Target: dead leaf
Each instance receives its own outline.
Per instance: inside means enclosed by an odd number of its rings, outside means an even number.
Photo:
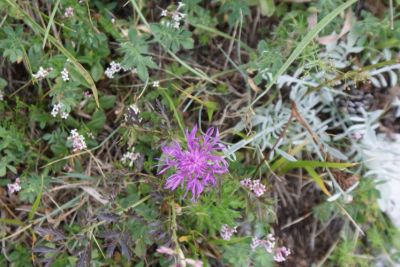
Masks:
[[[107,198],[103,196],[95,189],[91,187],[83,186],[79,187],[84,190],[84,191],[90,195],[98,201],[104,205],[108,203],[109,202]]]
[[[346,14],[345,16],[345,20],[343,24],[342,28],[339,34],[333,33],[333,34],[321,37],[317,37],[316,39],[320,44],[325,45],[336,42],[342,37],[350,31],[352,25],[353,13],[351,9],[349,9]],[[307,18],[308,24],[308,29],[310,30],[316,26],[318,22],[318,18],[317,13],[313,13]]]
[[[262,90],[254,83],[253,78],[252,80],[249,76],[247,80],[247,81],[251,89],[256,93],[260,92]]]

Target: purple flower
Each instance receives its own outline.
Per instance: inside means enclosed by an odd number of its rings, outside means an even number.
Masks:
[[[192,199],[196,200],[203,191],[205,187],[211,185],[216,186],[216,175],[228,172],[228,165],[225,159],[221,156],[214,153],[220,151],[226,147],[219,142],[219,131],[213,128],[208,129],[204,135],[196,137],[197,127],[194,127],[190,133],[186,130],[185,135],[188,147],[184,150],[176,140],[169,146],[163,146],[162,151],[164,156],[161,165],[163,166],[159,173],[160,175],[170,169],[174,169],[175,173],[168,178],[164,187],[173,191],[179,186],[183,187],[186,186],[185,196],[190,191],[192,195]]]
[[[223,240],[225,240],[229,241],[231,238],[233,234],[237,232],[237,226],[231,227],[229,227],[229,226],[225,224],[221,227],[220,234]]]
[[[289,249],[285,247],[278,247],[275,251],[274,260],[277,262],[281,262],[286,261],[286,259],[291,253],[290,249]]]

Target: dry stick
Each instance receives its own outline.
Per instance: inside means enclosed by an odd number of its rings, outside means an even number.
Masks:
[[[227,54],[228,57],[231,54],[235,40],[234,38],[235,38],[237,33],[238,25],[239,22],[236,22],[235,25],[233,32],[233,38],[230,42]],[[223,64],[223,69],[226,69],[228,64],[228,59],[226,59],[224,65]]]
[[[264,162],[268,162],[268,159],[273,150],[275,149],[277,145],[284,136],[285,135],[291,121],[293,116],[293,113],[291,113],[289,118],[278,138],[274,144],[271,149],[266,156],[262,153],[263,159],[258,165],[256,169],[252,178],[254,179],[259,169]]]
[[[180,247],[179,242],[177,235],[177,227],[176,216],[175,203],[173,199],[170,203],[172,212],[172,223],[171,227],[172,233],[172,240],[174,243],[176,247],[175,249],[178,255],[178,263],[184,267],[186,266],[185,256],[184,256],[183,252]]]
[[[295,220],[288,223],[281,227],[280,230],[283,230],[292,226],[302,221],[307,218],[314,213],[312,212],[310,212],[296,219]]]
[[[322,267],[327,259],[328,259],[336,247],[340,240],[340,238],[338,238],[332,245],[322,259],[322,260],[319,261],[316,266],[318,267]]]
[[[292,112],[294,109],[294,115],[299,122],[308,132],[311,136],[313,140],[320,149],[322,148],[322,144],[319,141],[319,139],[307,123],[301,116],[297,110],[296,105],[293,101],[292,103]],[[340,209],[343,213],[350,221],[358,231],[364,235],[364,233],[362,230],[347,211],[339,203],[335,202],[336,204]],[[339,186],[337,182],[331,174],[330,177],[334,184],[341,190],[340,184]],[[329,156],[322,150],[320,152],[324,154],[324,158],[328,158]],[[328,171],[329,173],[329,168]]]
[[[320,86],[310,88],[309,92],[308,93],[321,90],[324,87],[333,85],[340,81],[345,80],[347,80],[355,77],[363,73],[364,72],[378,68],[392,65],[398,63],[400,63],[400,59],[395,59],[391,60],[385,61],[370,65],[364,67],[356,70],[349,71],[340,75],[338,75],[334,78],[325,82],[325,83],[318,85]]]

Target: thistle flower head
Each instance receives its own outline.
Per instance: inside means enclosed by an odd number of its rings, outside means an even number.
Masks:
[[[185,135],[188,147],[184,150],[176,140],[169,146],[163,146],[162,151],[164,156],[162,159],[162,168],[159,174],[163,173],[170,169],[174,169],[175,173],[168,178],[165,187],[166,189],[174,190],[179,186],[183,187],[186,186],[185,196],[190,191],[192,195],[192,199],[195,200],[200,196],[206,186],[216,186],[216,175],[226,173],[228,170],[227,161],[222,157],[214,153],[220,151],[226,147],[219,142],[219,131],[213,128],[208,129],[204,135],[196,137],[197,127],[194,127],[190,133],[187,129]]]

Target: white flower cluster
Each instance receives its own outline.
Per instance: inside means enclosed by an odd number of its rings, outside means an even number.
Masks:
[[[272,253],[273,249],[275,246],[275,236],[274,238],[273,234],[268,234],[266,239],[258,239],[257,237],[253,237],[251,246],[252,250],[255,250],[257,247],[262,246],[263,246],[268,253]]]
[[[41,66],[36,74],[32,74],[33,78],[38,79],[42,79],[48,76],[49,74],[53,69],[54,68],[49,68],[45,69],[42,67]]]
[[[105,75],[109,78],[111,79],[114,78],[114,74],[120,71],[122,68],[121,64],[114,61],[113,60],[110,64],[110,68],[109,66],[105,71]]]
[[[74,8],[72,7],[68,7],[65,9],[64,16],[65,18],[69,18],[73,16],[74,14]]]
[[[258,239],[257,237],[253,237],[251,247],[254,251],[257,247],[261,246],[269,253],[274,254],[273,259],[277,262],[281,262],[286,261],[286,259],[291,253],[290,249],[287,248],[283,246],[284,247],[279,247],[275,248],[276,245],[275,238],[272,234],[268,234],[266,239]]]
[[[61,111],[62,107],[63,109],[64,104],[62,103],[57,103],[59,104],[55,104],[52,109],[51,114],[54,118],[58,116],[56,115],[61,115],[59,116],[63,119],[67,119],[69,115],[67,112]]]
[[[72,142],[73,152],[77,152],[83,150],[87,148],[85,140],[85,138],[77,132],[77,129],[73,129],[71,132],[69,138],[68,136],[68,141]]]
[[[176,265],[177,266],[186,266],[199,267],[203,267],[203,263],[201,260],[197,260],[189,258],[185,258],[185,257],[182,252],[180,253],[177,252],[179,251],[163,246],[162,246],[156,249],[157,254],[158,253],[167,255],[171,256],[175,256],[179,254],[181,255],[178,257],[183,258],[180,260],[180,264]]]
[[[20,178],[16,178],[15,182],[10,184],[7,184],[7,188],[10,195],[21,190],[20,182]]]
[[[229,226],[225,224],[221,227],[220,234],[223,240],[227,240],[227,241],[231,239],[232,235],[237,232],[237,226],[231,227],[229,227]]]
[[[138,158],[139,157],[139,153],[134,153],[134,147],[132,150],[127,152],[122,156],[121,161],[124,164],[130,166],[128,167],[132,167],[134,163]]]
[[[126,113],[124,115],[124,119],[126,123],[132,124],[136,124],[141,122],[142,120],[143,119],[139,117],[140,111],[137,105],[135,104],[131,104],[128,108]]]
[[[61,73],[61,74],[63,81],[69,81],[69,73],[67,69],[65,68],[64,68]]]
[[[257,180],[252,180],[249,178],[247,178],[243,180],[239,183],[243,186],[251,191],[258,197],[262,196],[266,191],[266,186],[261,183],[259,179]]]
[[[181,2],[179,2],[176,10],[171,12],[167,10],[162,10],[161,13],[161,17],[169,17],[173,20],[170,22],[163,22],[165,21],[161,22],[165,24],[165,25],[174,27],[175,29],[179,29],[181,20],[187,15],[178,11],[185,5]]]
[[[107,68],[104,73],[108,78],[112,79],[114,78],[114,74],[121,71],[121,70],[125,71],[132,70],[132,73],[136,73],[137,71],[138,70],[134,69],[127,68],[121,65],[122,64],[114,61],[111,61],[110,65],[111,66]]]

